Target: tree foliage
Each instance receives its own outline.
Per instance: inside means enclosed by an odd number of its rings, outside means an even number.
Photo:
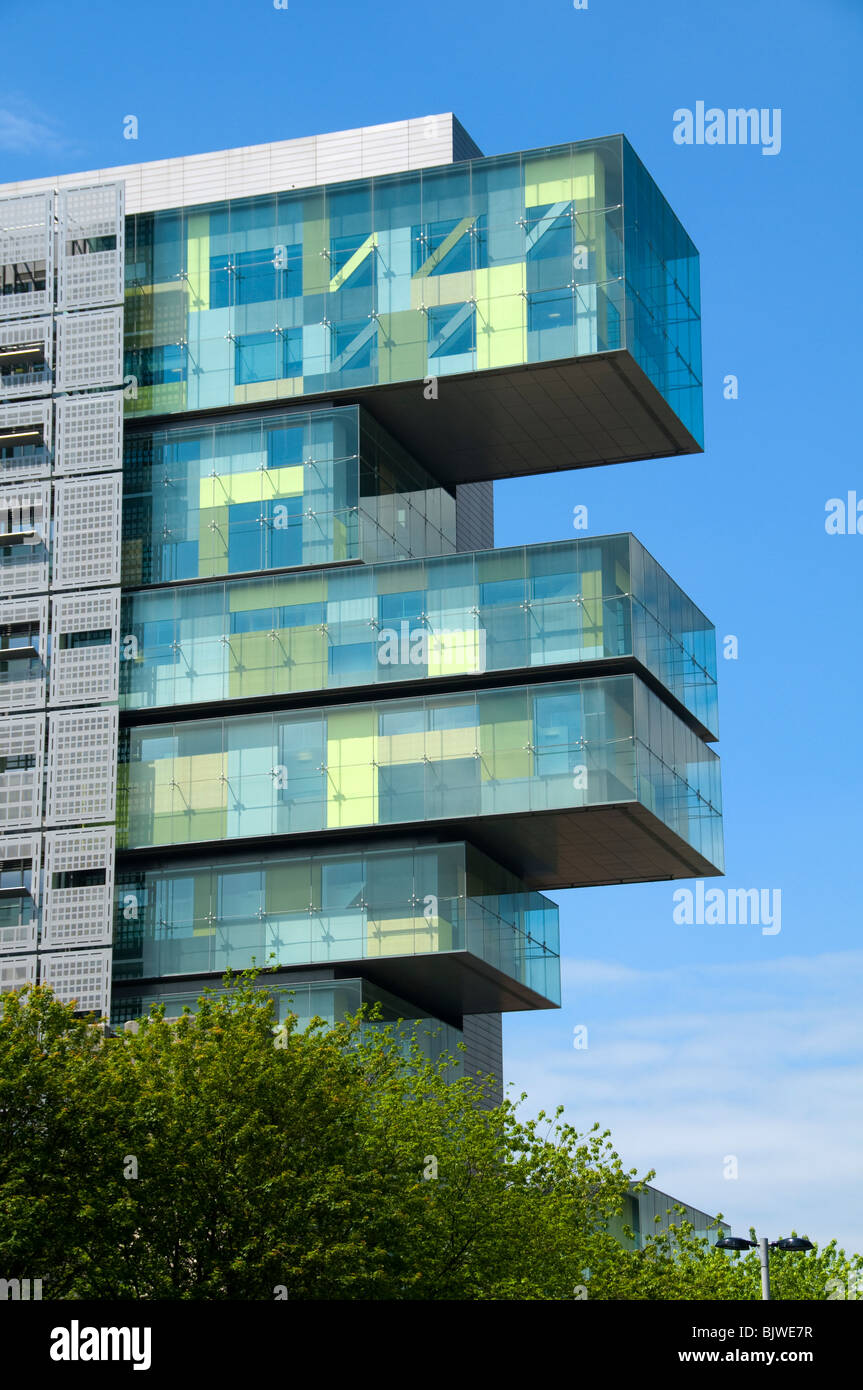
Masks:
[[[368,1026],[361,1015],[332,1027],[317,1021],[301,1032],[294,1016],[277,1032],[272,998],[251,975],[234,980],[221,996],[204,995],[195,1013],[169,1023],[156,1008],[136,1033],[107,1038],[41,986],[5,995],[0,1002],[0,1273],[7,1278],[43,1278],[44,1297],[179,1299],[608,1299],[757,1298],[760,1290],[757,1257],[731,1258],[710,1249],[684,1226],[649,1241],[646,1251],[626,1250],[611,1232],[633,1180],[600,1127],[580,1135],[557,1115],[523,1119],[513,1102],[483,1109],[483,1081],[453,1076],[452,1061],[428,1062],[416,1036],[406,1048],[402,1031]],[[851,1279],[852,1265],[833,1244],[814,1256],[775,1258],[777,1297],[823,1298],[829,1277]]]

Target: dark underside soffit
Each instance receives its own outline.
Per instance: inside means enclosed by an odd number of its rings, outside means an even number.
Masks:
[[[627,351],[439,378],[437,399],[425,399],[423,382],[382,385],[354,395],[439,480],[450,484],[545,473],[595,465],[702,452],[699,445]]]

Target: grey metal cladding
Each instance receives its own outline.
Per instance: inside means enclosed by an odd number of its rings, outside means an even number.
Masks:
[[[41,354],[44,367],[35,362],[27,369],[23,365],[12,374],[0,371],[0,402],[21,397],[50,396],[52,389],[53,340],[53,318],[22,319],[0,323],[0,352],[7,354],[13,349],[34,350]]]
[[[49,482],[24,483],[17,488],[4,488],[0,495],[0,544],[3,554],[0,564],[0,592],[4,597],[16,595],[31,595],[47,590],[50,526],[50,505],[51,491]]]
[[[46,719],[44,712],[30,714],[8,715],[0,720],[0,799],[0,830],[35,829],[41,825],[43,775]]]
[[[65,1004],[76,999],[79,1012],[95,1012],[100,1015],[106,1014],[109,1008],[112,952],[109,948],[100,950],[70,951],[39,954],[40,982],[50,985],[57,997]]]
[[[56,439],[53,473],[57,476],[122,469],[123,395],[118,390],[89,395],[60,397],[56,400]]]
[[[6,681],[0,685],[0,712],[5,713],[16,711],[35,710],[44,707],[46,692],[46,663],[48,620],[48,599],[46,595],[6,600],[0,603],[0,626],[26,625],[38,629],[35,647],[37,655],[15,654],[20,648],[7,648],[4,654],[8,668]]]
[[[56,319],[57,331],[56,374],[57,390],[65,392],[119,386],[122,381],[123,309],[119,307],[85,313],[63,314]]]
[[[122,184],[103,184],[62,190],[59,195],[59,239],[57,306],[59,310],[80,309],[122,303],[124,291],[124,193]]]
[[[51,826],[74,825],[113,821],[115,814],[117,769],[118,711],[116,707],[54,711],[48,715],[48,737],[46,823]]]
[[[29,443],[33,449],[32,454],[13,458],[0,458],[0,486],[10,483],[40,479],[49,476],[51,469],[52,420],[51,400],[47,399],[24,401],[12,404],[0,405],[0,445],[6,448],[13,447],[15,438],[20,436],[23,443]],[[36,439],[27,439],[28,431],[41,437],[41,448]]]
[[[500,1014],[465,1015],[463,1019],[463,1039],[465,1044],[464,1065],[465,1075],[474,1078],[478,1072],[485,1076],[491,1076],[493,1080],[484,1099],[483,1108],[491,1108],[503,1100],[503,1081],[502,1019]]]
[[[122,473],[112,473],[103,476],[63,479],[55,483],[55,505],[52,589],[77,589],[98,586],[118,585],[120,581],[121,547],[121,499]]]
[[[0,957],[0,993],[14,990],[29,984],[33,986],[36,982],[36,975],[37,955],[11,955]]]
[[[49,191],[0,199],[0,320],[42,314],[51,309],[53,300],[54,261],[54,223],[53,196]],[[37,279],[43,288],[36,288]]]
[[[44,855],[45,885],[42,918],[42,949],[57,949],[83,946],[110,945],[112,937],[115,831],[113,827],[88,830],[55,831],[46,833]],[[63,883],[64,876],[103,875],[103,882],[77,885]]]
[[[113,701],[118,698],[119,662],[120,589],[56,595],[52,601],[50,685],[49,702],[51,706],[88,704]],[[77,635],[78,641],[69,641]]]
[[[6,955],[11,952],[35,951],[37,947],[41,836],[38,832],[20,836],[14,835],[0,836],[0,869],[15,861],[29,863],[30,881],[30,893],[23,896],[23,909],[19,914],[22,919],[19,923],[0,925],[0,954]]]

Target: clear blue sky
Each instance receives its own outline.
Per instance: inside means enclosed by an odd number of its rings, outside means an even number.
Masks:
[[[506,1074],[538,1104],[564,1101],[574,1124],[608,1124],[624,1157],[667,1191],[774,1237],[795,1228],[863,1250],[863,1222],[858,1195],[863,1137],[861,1044],[861,741],[859,733],[863,535],[827,536],[824,502],[863,488],[858,422],[861,394],[858,252],[861,205],[858,120],[863,14],[859,0],[662,0],[590,0],[587,12],[564,0],[357,4],[292,0],[284,12],[267,0],[150,0],[143,6],[40,0],[36,32],[32,7],[4,6],[0,77],[0,181],[181,155],[453,110],[487,154],[624,131],[699,246],[702,262],[706,450],[705,455],[498,484],[496,491],[499,545],[566,537],[575,503],[588,504],[592,534],[631,529],[717,624],[739,638],[739,661],[719,661],[728,887],[782,889],[782,931],[766,937],[755,927],[678,927],[668,884],[561,893],[565,1000],[561,1012],[506,1020]],[[754,148],[674,144],[672,113],[699,100],[710,106],[782,108],[782,148],[773,158]],[[123,116],[139,117],[139,141],[122,139]],[[722,399],[725,374],[739,377],[739,400]],[[575,1024],[589,1027],[587,1051],[571,1047]],[[727,1155],[738,1158],[738,1179],[722,1178]]]

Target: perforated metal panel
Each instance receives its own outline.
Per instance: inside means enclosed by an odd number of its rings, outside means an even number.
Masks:
[[[0,993],[7,992],[36,983],[36,970],[37,958],[35,954],[23,956],[5,956],[0,959]]]
[[[23,397],[34,397],[50,395],[52,387],[53,335],[53,321],[50,317],[0,323],[0,352],[7,354],[13,349],[38,349],[41,354],[41,359],[33,358],[16,366],[12,372],[0,370],[0,401]],[[0,360],[9,363],[8,355]],[[43,359],[45,365],[38,365]]]
[[[123,185],[105,184],[60,191],[59,199],[59,242],[57,304],[60,309],[74,309],[122,302],[124,289],[124,232]],[[101,249],[106,239],[114,241],[114,245]]]
[[[29,829],[41,825],[42,781],[44,759],[45,713],[22,715],[11,715],[0,718],[0,814],[0,830]]]
[[[35,594],[48,588],[48,552],[47,543],[50,532],[50,483],[44,482],[35,484],[24,484],[14,489],[4,488],[0,495],[0,593],[5,597],[21,594]]]
[[[57,345],[56,368],[57,390],[72,391],[101,387],[120,386],[122,379],[123,309],[118,307],[89,313],[67,314],[57,317]]]
[[[19,914],[20,922],[0,926],[0,954],[36,949],[37,941],[41,836],[37,834],[23,836],[0,836],[0,869],[15,862],[25,861],[29,866],[31,881],[31,891],[14,900],[20,904]]]
[[[19,656],[14,653],[22,648],[11,645],[2,653],[7,669],[5,680],[0,685],[0,712],[34,710],[44,706],[46,689],[46,671],[45,656],[47,648],[48,602],[47,595],[0,602],[0,628],[23,626],[39,630],[34,633],[37,656],[28,656],[25,651]]]
[[[110,949],[88,951],[69,951],[56,954],[39,954],[40,982],[48,984],[61,1002],[66,1003],[76,1000],[78,1012],[95,1012],[100,1015],[108,1013],[109,1003],[112,953]]]
[[[44,313],[51,308],[53,297],[53,231],[54,223],[53,194],[39,193],[0,199],[0,319],[16,318]]]
[[[118,710],[114,708],[62,711],[48,715],[47,803],[46,822],[49,826],[113,821],[115,812],[118,727]]]
[[[58,398],[56,404],[56,444],[53,470],[55,475],[102,472],[122,468],[122,449],[123,397],[121,392],[105,392],[99,394]]]
[[[42,924],[42,947],[53,949],[86,945],[111,944],[112,934],[115,833],[112,829],[49,832],[45,838],[45,885]],[[63,886],[65,877],[84,875],[104,875],[103,883]]]
[[[30,401],[0,406],[0,487],[12,482],[29,481],[49,476],[51,468],[52,416],[50,399]],[[3,457],[3,452],[10,452],[18,447],[19,457]],[[15,445],[20,437],[21,445]],[[41,447],[38,440],[41,435]]]
[[[119,589],[86,594],[56,595],[52,604],[50,701],[51,705],[78,705],[116,700],[118,696],[120,593]]]
[[[121,495],[122,475],[118,473],[99,477],[61,480],[55,484],[55,522],[52,589],[85,588],[98,585],[119,584],[121,545]]]

